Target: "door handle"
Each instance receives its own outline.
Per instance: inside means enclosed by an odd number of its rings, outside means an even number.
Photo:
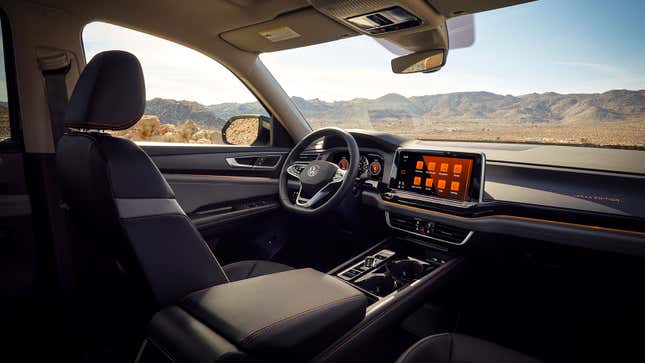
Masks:
[[[283,155],[277,154],[261,154],[254,156],[247,156],[227,157],[226,161],[229,167],[236,168],[240,168],[260,170],[275,170],[280,163],[282,159]]]

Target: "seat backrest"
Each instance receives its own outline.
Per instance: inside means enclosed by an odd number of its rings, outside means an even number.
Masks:
[[[63,199],[69,207],[75,222],[82,224],[81,229],[93,233],[95,241],[103,245],[125,269],[143,278],[159,306],[169,305],[191,292],[228,281],[218,262],[208,246],[175,199],[173,191],[146,153],[132,141],[98,132],[71,131],[65,134],[59,141],[57,147],[57,165]],[[85,130],[121,130],[129,128],[141,118],[145,104],[145,90],[142,69],[136,57],[124,51],[108,51],[96,55],[85,68],[74,89],[65,116],[65,126]]]

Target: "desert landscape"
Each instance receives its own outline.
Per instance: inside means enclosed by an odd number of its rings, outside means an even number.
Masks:
[[[317,99],[306,100],[299,97],[291,98],[313,128],[328,126],[377,130],[419,139],[538,143],[583,145],[645,149],[645,90],[613,90],[602,93],[582,94],[535,93],[521,96],[501,95],[488,92],[468,92],[408,97],[397,94],[388,94],[376,99],[357,98],[352,100],[329,102]],[[194,102],[155,98],[146,102],[145,114],[137,124],[128,130],[114,132],[112,134],[138,141],[149,141],[215,144],[222,143],[221,129],[230,117],[247,114],[267,114],[259,102],[204,105]],[[8,135],[9,129],[6,105],[0,105],[0,135]]]
[[[388,94],[376,99],[357,98],[352,100],[329,102],[317,99],[306,100],[298,97],[291,98],[313,128],[332,126],[347,128],[372,129],[397,134],[411,138],[441,140],[459,140],[587,145],[608,147],[645,148],[645,90],[613,90],[604,93],[584,94],[560,94],[556,93],[530,94],[521,96],[501,95],[488,92],[466,92],[424,96],[406,97],[396,94]],[[245,114],[267,114],[259,103],[227,103],[212,105],[202,105],[195,102],[171,100],[155,98],[147,102],[143,125],[133,127],[139,129],[152,126],[154,132],[118,133],[122,136],[151,141],[180,140],[191,143],[221,143],[221,128],[229,117]],[[154,121],[155,115],[160,122]]]

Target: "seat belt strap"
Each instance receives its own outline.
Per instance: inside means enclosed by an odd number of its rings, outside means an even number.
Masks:
[[[65,203],[61,199],[59,186],[56,174],[55,158],[54,163],[46,165],[43,171],[43,181],[48,191],[46,196],[48,207],[53,247],[59,276],[59,281],[65,298],[69,296],[76,284],[76,280],[73,270],[71,254],[71,243],[67,212]],[[50,117],[53,140],[56,149],[59,140],[65,132],[64,123],[65,108],[68,102],[68,96],[66,82],[66,76],[70,70],[71,62],[67,53],[62,52],[55,55],[38,58],[38,62],[45,81],[45,88]]]
[[[66,53],[61,53],[56,55],[44,57],[38,59],[39,65],[45,80],[46,95],[48,104],[54,145],[56,147],[58,141],[65,131],[64,124],[64,115],[68,100],[68,96],[66,82],[66,76],[70,69],[71,63],[70,59]]]

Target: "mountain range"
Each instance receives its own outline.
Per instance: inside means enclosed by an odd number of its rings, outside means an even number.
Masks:
[[[406,97],[394,92],[375,99],[358,98],[350,100],[329,102],[318,99],[306,100],[300,97],[291,98],[307,120],[316,126],[325,125],[335,125],[343,127],[372,128],[380,129],[385,124],[393,126],[400,122],[416,120],[439,120],[446,122],[453,120],[490,120],[526,124],[557,123],[575,124],[622,120],[645,120],[645,90],[614,90],[602,93],[582,94],[535,93],[519,96],[503,95],[487,92],[463,92],[433,95]],[[198,122],[208,127],[221,128],[229,117],[245,114],[267,114],[258,102],[242,103],[225,103],[210,105],[203,105],[196,102],[155,98],[146,102],[145,113],[155,115],[164,123],[178,124],[188,119]]]

